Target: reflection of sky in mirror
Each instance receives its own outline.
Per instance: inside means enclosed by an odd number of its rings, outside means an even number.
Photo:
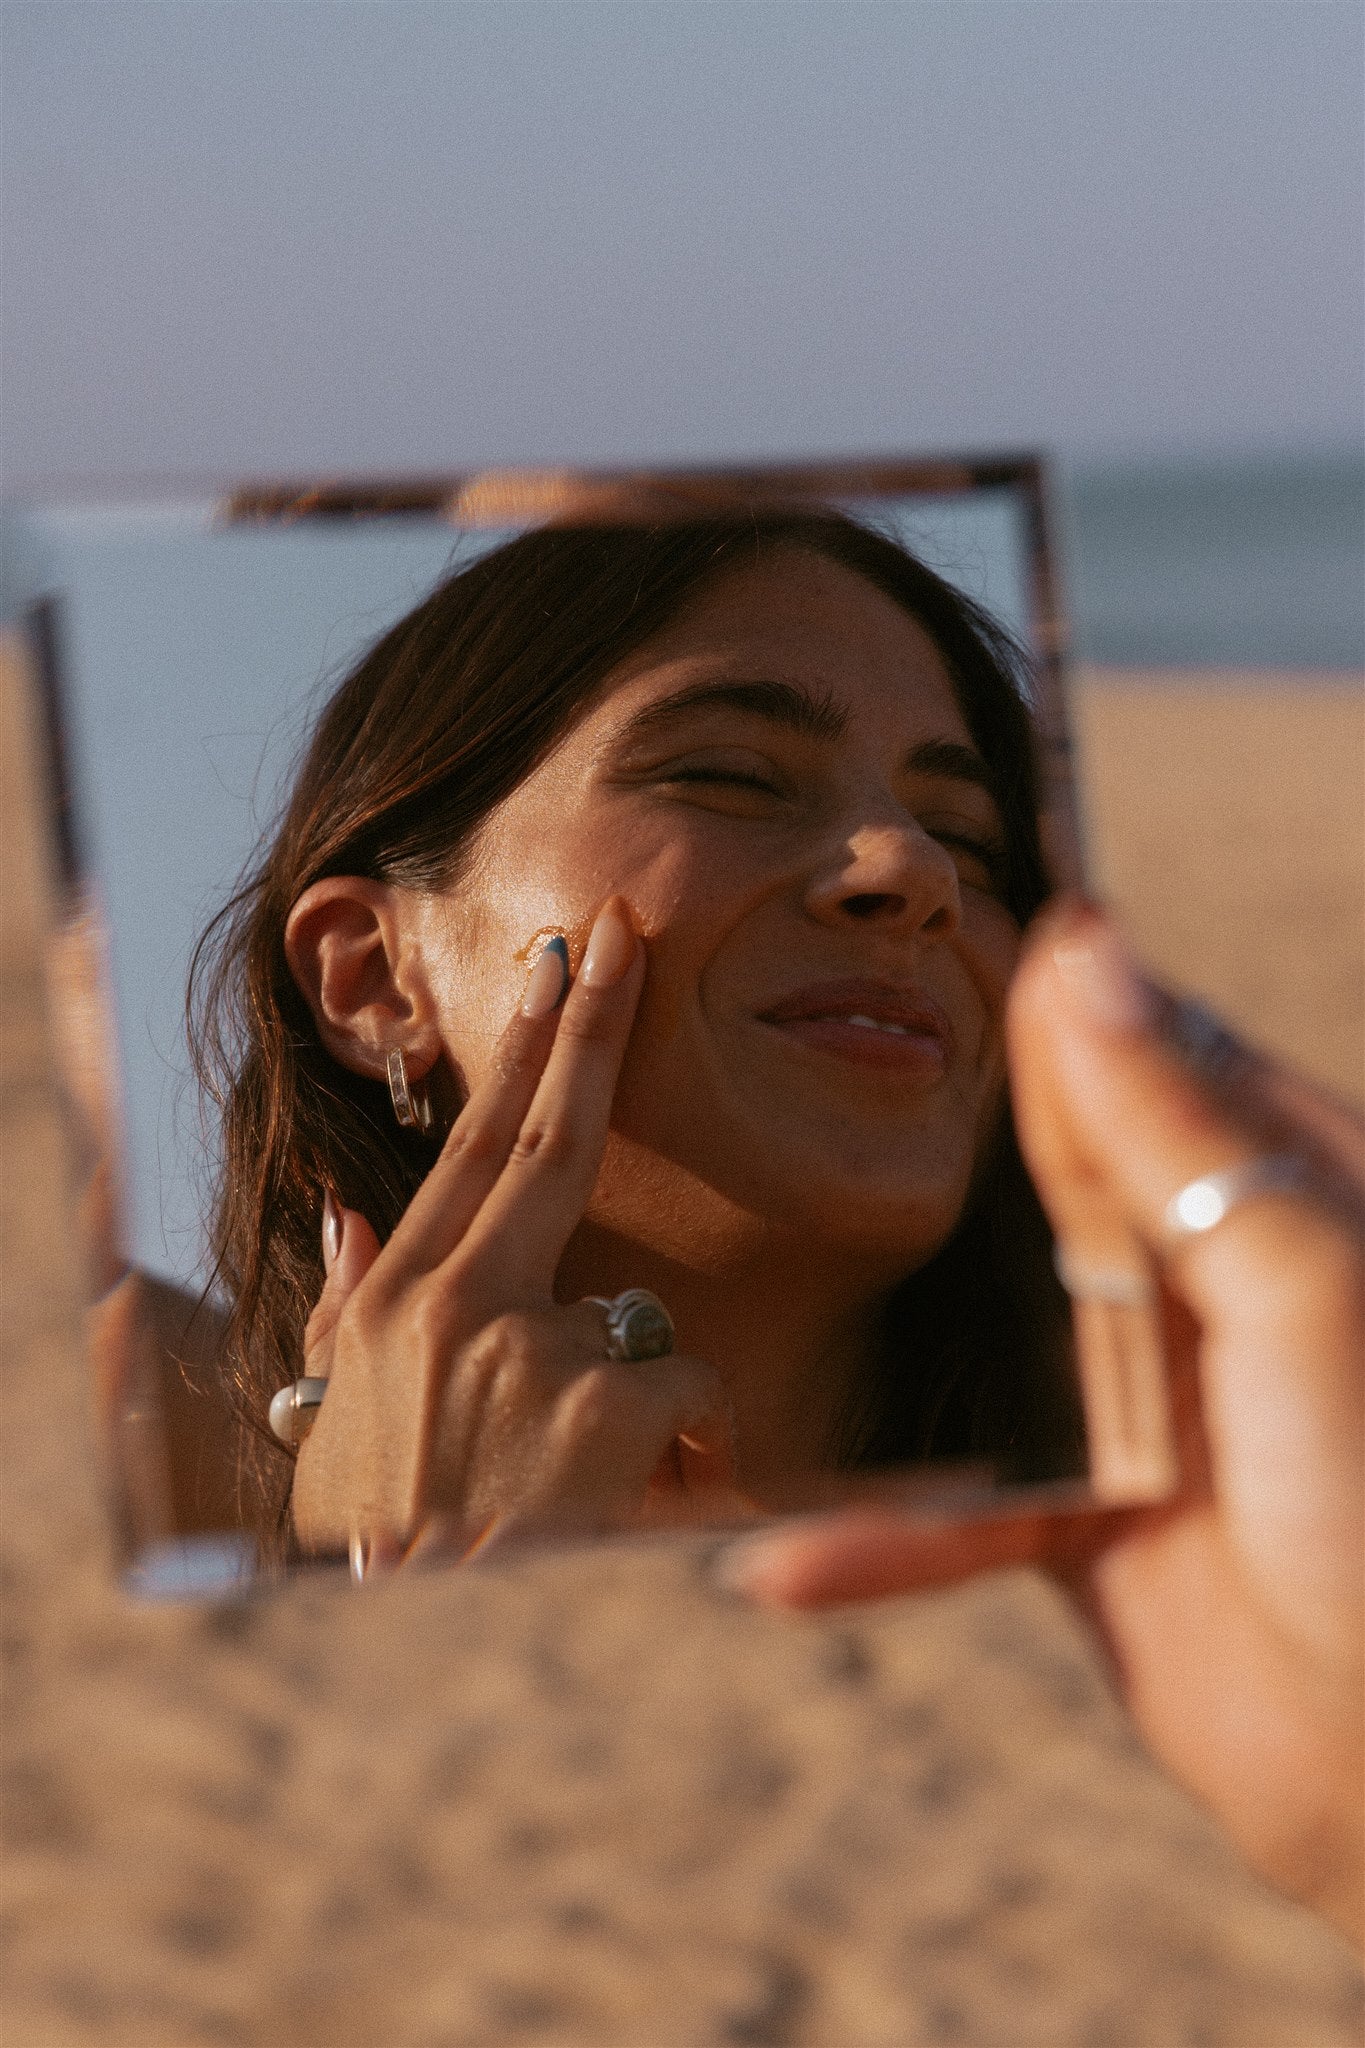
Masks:
[[[959,494],[895,501],[847,501],[844,508],[853,516],[890,533],[945,578],[973,598],[1027,644],[1031,628],[1028,564],[1018,500],[1011,490],[1004,488]]]
[[[152,1271],[187,1279],[199,1268],[202,1159],[198,1102],[187,1078],[182,1009],[191,947],[210,915],[221,905],[283,794],[284,779],[325,696],[359,652],[424,595],[443,573],[508,537],[497,530],[463,533],[422,518],[329,528],[265,527],[212,532],[209,507],[184,505],[83,508],[29,519],[30,555],[44,563],[40,584],[60,590],[76,783],[85,837],[113,931],[114,993],[128,1123],[128,1220],[133,1258]],[[1022,528],[1008,491],[852,508],[897,531],[935,567],[1024,635],[1027,621]]]

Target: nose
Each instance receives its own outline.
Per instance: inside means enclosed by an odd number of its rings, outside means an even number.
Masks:
[[[807,913],[825,924],[863,923],[946,938],[961,926],[962,908],[958,871],[951,854],[912,819],[902,815],[894,819],[864,822],[843,836],[836,852],[808,881],[805,898]]]

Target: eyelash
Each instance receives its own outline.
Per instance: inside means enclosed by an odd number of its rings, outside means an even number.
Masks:
[[[957,849],[968,858],[979,862],[988,878],[987,887],[990,893],[999,896],[1005,892],[1007,877],[1007,847],[1002,839],[977,840],[965,835],[940,832],[932,835],[951,852]]]
[[[998,887],[1003,880],[1006,850],[1003,840],[994,837],[978,839],[968,834],[939,831],[930,834],[946,847],[959,849],[970,857],[980,860],[991,876],[993,887]],[[715,784],[736,786],[775,796],[782,794],[775,786],[759,777],[741,772],[697,767],[676,770],[667,780],[676,784]]]
[[[712,783],[733,785],[757,790],[770,795],[780,794],[775,785],[759,777],[736,771],[727,771],[701,768],[679,769],[668,777],[669,782],[678,783],[707,784]]]
[[[957,847],[980,858],[989,863],[997,863],[1005,857],[1004,841],[994,838],[977,839],[965,834],[939,831],[930,835],[944,845]]]

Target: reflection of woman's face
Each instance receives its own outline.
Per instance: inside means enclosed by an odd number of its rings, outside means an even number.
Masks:
[[[608,894],[621,893],[647,943],[648,978],[617,1096],[613,1141],[590,1216],[686,1261],[702,1264],[733,1230],[843,1248],[854,1262],[901,1272],[934,1247],[954,1222],[1001,1097],[1001,1006],[1020,935],[996,888],[1002,825],[936,647],[904,610],[849,569],[789,548],[721,576],[616,669],[558,749],[489,816],[461,883],[429,907],[426,924],[446,1054],[469,1083],[481,1076],[525,980],[528,943],[548,926],[568,932],[575,962],[592,915]]]

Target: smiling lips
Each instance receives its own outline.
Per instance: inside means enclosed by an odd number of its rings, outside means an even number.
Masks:
[[[855,1063],[937,1078],[947,1069],[952,1051],[952,1027],[939,1007],[919,992],[897,989],[893,984],[863,979],[847,979],[809,985],[761,1013],[759,1020],[808,1045]]]

